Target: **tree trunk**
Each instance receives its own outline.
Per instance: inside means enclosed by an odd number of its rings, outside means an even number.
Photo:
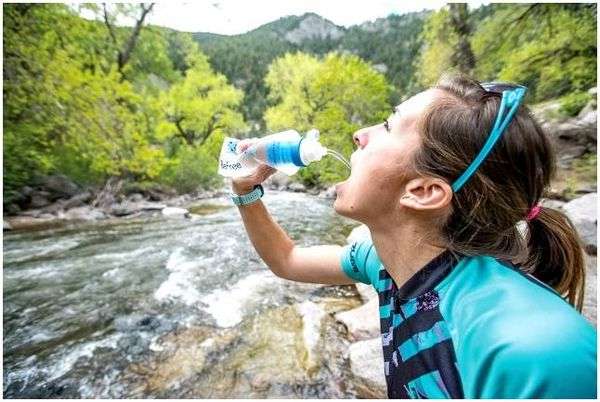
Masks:
[[[475,57],[471,49],[470,40],[471,28],[469,22],[469,14],[466,3],[451,3],[449,6],[450,19],[451,25],[458,36],[458,43],[453,55],[452,58],[453,65],[457,67],[460,72],[467,74],[471,74],[475,66]]]

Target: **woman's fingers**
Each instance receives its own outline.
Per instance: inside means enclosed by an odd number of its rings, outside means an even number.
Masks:
[[[258,140],[255,136],[254,138],[250,138],[241,140],[238,142],[237,147],[236,149],[238,153],[242,153]]]

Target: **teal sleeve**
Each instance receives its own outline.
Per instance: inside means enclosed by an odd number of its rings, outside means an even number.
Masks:
[[[593,326],[559,296],[515,271],[502,267],[488,258],[478,258],[458,266],[452,274],[455,278],[449,286],[439,289],[444,295],[444,302],[440,304],[441,311],[449,324],[464,392],[465,398],[551,398],[555,399],[596,398],[597,390],[597,334]]]
[[[378,259],[375,252],[373,244],[369,239],[364,241],[356,242],[344,247],[341,259],[341,268],[346,275],[353,280],[367,284],[375,284],[377,280],[379,268]]]
[[[539,399],[543,398],[560,399],[596,399],[597,393],[596,358],[596,333],[589,329],[579,333],[566,328],[565,333],[545,333],[543,337],[512,340],[511,343],[497,344],[487,350],[481,358],[474,358],[480,366],[478,371],[481,375],[472,379],[472,390],[475,391],[479,382],[480,392],[473,392],[470,396],[476,398],[518,398]],[[488,368],[488,375],[484,374]],[[531,328],[530,324],[524,324]]]

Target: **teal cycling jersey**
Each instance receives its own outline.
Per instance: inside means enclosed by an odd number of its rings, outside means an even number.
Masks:
[[[426,265],[399,288],[381,263],[371,240],[351,244],[344,249],[341,261],[342,271],[353,280],[372,285],[378,293],[385,376],[389,398],[597,398],[596,329],[552,289],[509,263],[487,256],[467,257],[445,251]]]

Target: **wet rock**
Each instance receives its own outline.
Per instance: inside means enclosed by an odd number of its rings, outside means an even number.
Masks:
[[[191,214],[198,215],[207,215],[219,212],[225,209],[233,208],[233,204],[226,205],[212,204],[204,203],[202,204],[190,205],[187,209]]]
[[[31,399],[71,399],[80,398],[80,395],[77,391],[77,387],[71,384],[61,384],[54,382],[48,383],[38,386],[23,384],[19,380],[4,390],[4,398]]]
[[[310,301],[306,301],[298,306],[298,311],[302,317],[303,327],[303,338],[307,353],[304,365],[305,369],[309,372],[314,372],[320,364],[317,351],[317,346],[320,340],[321,322],[326,313],[320,306]]]
[[[293,182],[295,183],[291,183],[288,187],[288,190],[295,192],[306,192],[306,187],[301,183]]]
[[[4,213],[4,214],[9,215],[17,215],[21,210],[21,209],[17,203],[10,203],[6,205],[5,204]]]
[[[140,202],[131,202],[125,201],[118,204],[111,205],[110,209],[110,213],[116,216],[124,216],[133,214],[142,211],[157,211],[162,210],[167,207],[165,204],[153,202],[144,201]]]
[[[574,161],[584,155],[588,151],[588,147],[584,145],[567,145],[560,147],[561,151],[559,152],[559,156],[557,162],[558,166],[563,169],[567,169],[571,166]]]
[[[347,238],[347,242],[350,244],[352,243],[361,241],[366,240],[371,238],[370,232],[367,226],[365,225],[360,225],[352,230],[350,234]]]
[[[556,117],[559,113],[560,106],[560,102],[551,102],[540,107],[534,108],[536,116],[541,123],[541,127],[548,134],[555,146],[557,153],[559,167],[565,169],[569,168],[574,160],[586,153],[591,152],[595,152],[596,148],[597,128],[597,113],[595,100],[586,106],[576,117],[567,119]]]
[[[138,202],[143,200],[144,198],[144,196],[142,194],[138,193],[133,193],[128,196],[128,200],[131,202]]]
[[[329,187],[325,190],[321,191],[318,195],[319,197],[329,199],[335,199],[336,197],[336,189],[335,185]]]
[[[41,209],[28,209],[30,210],[22,211],[19,215],[19,216],[23,216],[32,217],[36,218],[40,216],[43,212]]]
[[[597,193],[590,193],[566,203],[563,207],[564,211],[574,224],[584,244],[586,250],[589,254],[596,255],[597,251]]]
[[[544,207],[553,209],[562,210],[563,206],[567,203],[566,202],[558,200],[550,199],[544,199],[540,202]]]
[[[33,194],[34,190],[34,189],[28,186],[23,186],[20,191],[21,194],[25,197],[29,197]]]
[[[32,194],[31,199],[29,203],[30,208],[41,208],[46,206],[50,204],[51,202],[49,198],[50,198],[50,193],[45,191],[37,191]]]
[[[348,330],[350,339],[354,341],[369,339],[378,336],[380,332],[379,307],[379,303],[377,299],[373,299],[358,308],[336,314],[335,318],[344,324]]]
[[[67,200],[62,204],[64,209],[67,209],[82,206],[92,198],[92,196],[91,192],[87,191],[84,192],[76,195],[72,197]]]
[[[143,353],[149,349],[149,345],[150,341],[148,339],[144,338],[138,334],[133,334],[120,338],[117,342],[117,348],[121,351],[130,356],[134,357]]]
[[[59,199],[53,203],[43,208],[43,212],[48,213],[55,214],[66,209],[65,206],[66,200],[61,200]]]
[[[352,344],[349,349],[349,355],[351,371],[355,379],[354,387],[359,398],[387,398],[387,388],[385,380],[382,346],[380,337],[367,340],[359,341]]]
[[[290,184],[291,180],[289,176],[283,173],[278,171],[268,178],[265,183],[266,187],[273,190],[282,190],[286,189],[289,184]]]
[[[98,220],[106,218],[106,216],[103,212],[93,208],[89,206],[83,206],[81,207],[73,208],[63,213],[59,213],[59,218],[70,220],[80,220],[85,221]]]
[[[190,215],[189,211],[187,209],[176,207],[165,207],[167,208],[163,208],[161,212],[163,216],[172,217],[189,217]]]
[[[52,227],[58,225],[58,221],[55,217],[51,218],[38,218],[27,216],[17,216],[15,217],[9,217],[5,220],[9,223],[13,230],[39,229]]]
[[[50,193],[52,199],[64,198],[68,198],[76,195],[79,191],[79,187],[72,181],[64,175],[56,174],[58,175],[53,175],[44,177],[38,180],[39,187],[43,188]]]
[[[378,295],[373,286],[361,283],[356,283],[356,285],[355,286],[362,299],[365,303],[369,301],[374,299],[378,300]]]
[[[578,118],[587,123],[593,123],[593,118],[594,120],[597,116],[596,111],[597,106],[596,104],[596,100],[591,100],[593,101],[588,102],[584,108],[579,112],[578,117]]]

